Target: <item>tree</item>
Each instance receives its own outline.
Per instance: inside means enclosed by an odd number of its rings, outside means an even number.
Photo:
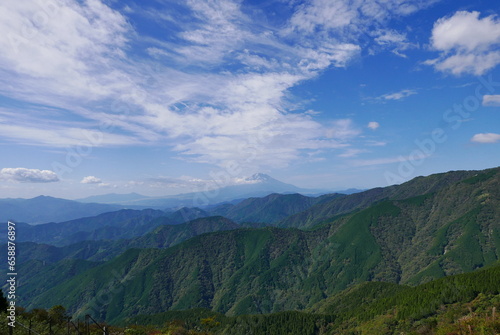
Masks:
[[[0,288],[0,312],[7,311],[8,303],[7,299],[4,297],[3,292]]]

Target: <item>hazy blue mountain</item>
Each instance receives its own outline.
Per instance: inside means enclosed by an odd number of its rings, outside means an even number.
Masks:
[[[71,220],[83,217],[93,216],[103,213],[117,210],[123,208],[123,206],[105,204],[89,203],[82,203],[75,201],[56,198],[45,196],[40,196],[30,199],[0,199],[0,221],[4,222],[8,220],[14,221],[25,222],[32,224],[37,224],[49,222],[59,222]]]
[[[94,216],[86,217],[57,223],[55,222],[33,225],[22,224],[17,227],[17,232],[16,241],[21,242],[26,241],[59,245],[69,244],[88,239],[94,240],[103,239],[115,239],[130,238],[135,236],[142,235],[155,227],[157,227],[149,223],[155,219],[169,214],[162,211],[150,209],[140,210],[123,209],[116,211],[104,213]],[[6,241],[7,231],[7,227],[4,225],[0,227],[0,238]]]
[[[136,210],[126,209],[100,214],[96,216],[86,217],[63,222],[54,222],[35,225],[31,225],[24,223],[17,223],[17,242],[29,242],[44,243],[59,246],[63,246],[72,244],[83,241],[112,240],[131,239],[135,237],[144,235],[158,226],[163,225],[174,225],[181,224],[196,219],[212,215],[198,208],[182,208],[173,212],[167,212],[151,209]],[[7,226],[0,226],[0,239],[6,240],[7,236]]]
[[[258,173],[243,180],[241,184],[228,186],[206,192],[194,192],[162,197],[150,197],[143,199],[140,198],[128,200],[124,199],[119,203],[123,205],[169,209],[183,207],[198,207],[203,208],[225,202],[231,202],[237,199],[244,199],[252,197],[262,197],[274,193],[288,194],[292,193],[311,194],[324,194],[329,192],[324,190],[306,189],[282,182],[262,173]],[[107,200],[115,197],[112,195],[104,195],[102,199]],[[90,199],[95,200],[100,198],[93,197]]]
[[[194,208],[183,207],[172,213],[168,215],[169,219],[170,219],[175,223],[182,223],[190,221],[196,219],[210,216],[213,215],[199,208],[194,207]]]
[[[108,194],[91,196],[84,198],[75,200],[84,203],[94,203],[115,204],[119,204],[136,201],[138,200],[142,200],[150,198],[150,197],[135,193],[121,194],[112,193]]]

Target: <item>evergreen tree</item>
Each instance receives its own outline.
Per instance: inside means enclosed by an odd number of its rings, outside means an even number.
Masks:
[[[6,298],[4,297],[3,292],[0,288],[0,312],[6,311],[8,306],[8,302]]]

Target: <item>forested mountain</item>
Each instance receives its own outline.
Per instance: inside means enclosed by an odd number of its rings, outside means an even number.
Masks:
[[[274,224],[294,214],[299,213],[308,209],[313,205],[344,196],[343,194],[330,194],[318,197],[310,197],[299,194],[278,194],[274,193],[265,197],[259,198],[249,198],[240,202],[236,205],[228,204],[219,206],[209,211],[214,215],[221,215],[240,223],[245,222],[258,222]]]
[[[453,171],[451,172],[436,174],[425,177],[418,177],[400,185],[396,185],[383,188],[375,188],[362,192],[357,193],[344,197],[335,198],[329,201],[322,202],[305,211],[289,217],[280,222],[277,226],[284,227],[291,227],[304,228],[311,227],[335,216],[345,214],[355,210],[363,209],[379,201],[386,199],[403,199],[425,194],[432,193],[466,178],[474,176],[479,171]]]
[[[447,277],[414,287],[403,286],[381,282],[369,282],[356,285],[322,301],[306,311],[286,311],[269,314],[231,316],[201,308],[178,311],[169,311],[156,314],[140,315],[118,321],[118,326],[106,326],[111,333],[158,334],[238,335],[243,334],[266,335],[321,335],[358,334],[364,335],[409,334],[494,334],[500,332],[500,319],[497,312],[500,307],[500,299],[498,281],[500,265],[470,273]],[[64,333],[67,329],[67,320],[64,316],[64,307],[54,306],[47,311],[38,309],[29,312],[18,310],[17,318],[25,325],[35,318],[34,332],[44,334],[50,324],[53,331]],[[7,333],[6,323],[1,323],[0,332]],[[91,331],[100,334],[100,328],[90,326]],[[69,267],[62,267],[60,271],[67,271]]]
[[[82,218],[63,222],[34,225],[30,225],[22,223],[17,223],[17,241],[22,242],[32,242],[49,244],[57,246],[62,246],[69,245],[83,241],[115,240],[128,239],[144,235],[160,225],[175,225],[190,221],[198,218],[210,216],[210,214],[198,208],[182,208],[174,212],[166,212],[152,209],[136,210],[126,209],[105,213],[95,216]],[[7,225],[0,228],[0,239],[6,240],[7,234]]]
[[[229,230],[241,228],[241,226],[223,217],[209,217],[193,220],[187,223],[172,225],[161,225],[152,231],[142,236],[136,237],[132,239],[114,240],[83,241],[68,245],[60,246],[56,246],[31,242],[24,242],[18,243],[17,259],[19,266],[31,268],[34,263],[29,263],[32,261],[37,261],[42,264],[49,264],[56,263],[62,260],[82,260],[99,261],[108,260],[119,255],[130,248],[166,248],[184,241],[195,236],[210,232]],[[0,255],[7,257],[7,246],[3,244],[4,248],[0,248]],[[7,264],[0,265],[0,269],[6,270]],[[24,273],[23,279],[28,280],[29,276]]]
[[[500,307],[500,290],[497,279],[500,275],[500,265],[495,267],[470,273],[447,277],[414,287],[380,282],[369,282],[354,286],[327,299],[321,301],[312,308],[304,312],[291,311],[260,315],[247,315],[231,317],[205,309],[166,312],[152,315],[142,315],[126,319],[122,324],[133,325],[147,325],[162,326],[166,324],[180,324],[179,320],[188,328],[200,324],[200,320],[212,320],[211,333],[215,335],[236,335],[243,334],[266,335],[270,334],[283,335],[316,335],[361,334],[365,335],[410,334],[497,334],[500,330],[500,319],[497,315],[497,311]]]
[[[238,229],[201,235],[166,249],[158,249],[192,236],[176,226],[159,227],[155,232],[127,243],[128,248],[152,247],[154,249],[130,249],[114,259],[101,263],[72,263],[75,270],[72,276],[57,277],[58,263],[44,275],[58,283],[50,288],[28,281],[26,285],[29,307],[48,307],[62,303],[78,316],[90,312],[102,319],[114,322],[138,314],[148,314],[201,307],[229,315],[278,312],[289,310],[328,310],[328,303],[318,304],[325,299],[333,297],[342,290],[367,281],[378,281],[396,284],[417,285],[442,277],[471,271],[497,262],[500,254],[500,168],[482,171],[454,172],[418,178],[404,184],[360,193],[325,201],[305,210],[311,219],[306,225],[312,228],[305,230],[286,228]],[[238,228],[235,224],[217,217],[217,227],[226,229]],[[198,228],[207,227],[200,218]],[[320,216],[333,213],[328,219]],[[100,299],[103,295],[109,296],[107,300]],[[346,214],[347,208],[356,209]],[[323,208],[316,213],[313,208]]]

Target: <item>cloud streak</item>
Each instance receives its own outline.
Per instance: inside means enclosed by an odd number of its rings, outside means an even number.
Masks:
[[[376,98],[378,100],[401,100],[410,96],[413,95],[417,94],[417,90],[411,89],[405,89],[400,91],[392,93],[382,95]]]

